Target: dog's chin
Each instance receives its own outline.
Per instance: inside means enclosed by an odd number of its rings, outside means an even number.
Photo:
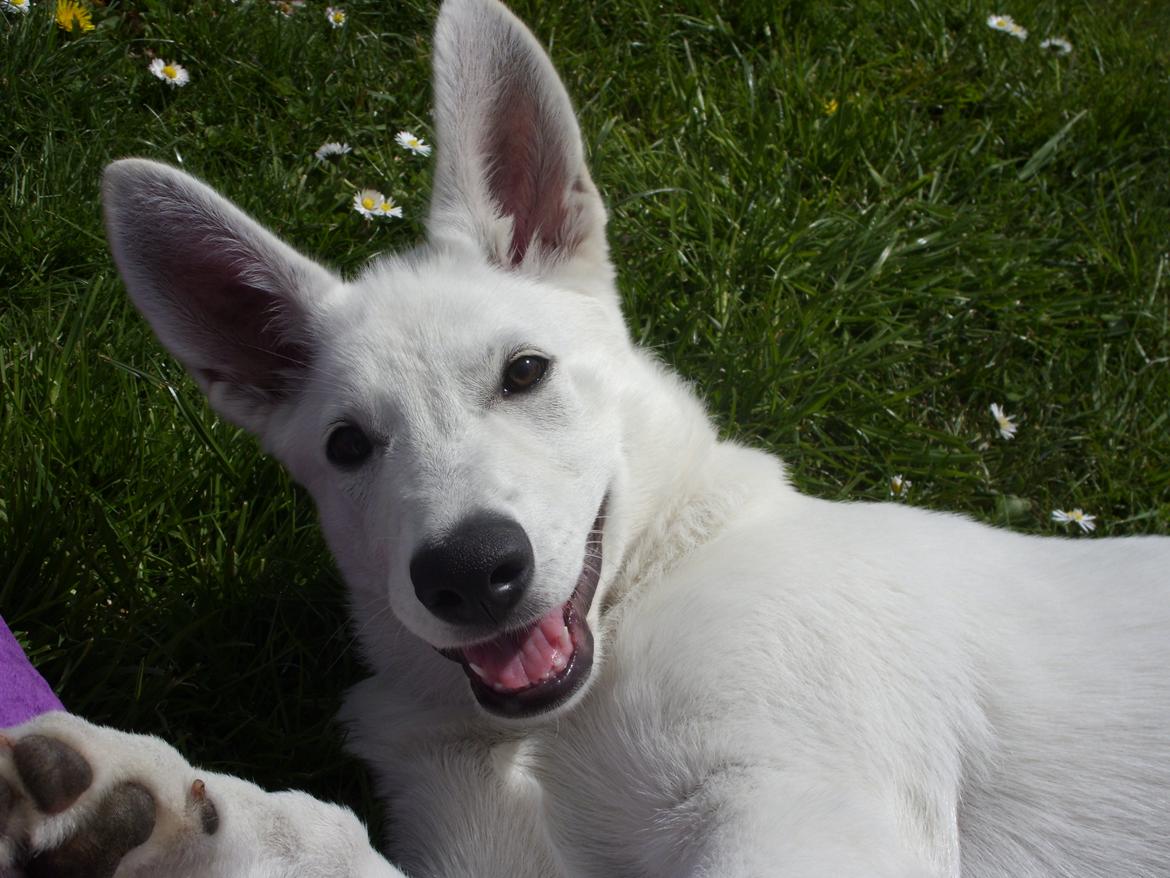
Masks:
[[[524,719],[546,714],[566,706],[584,690],[593,669],[594,641],[588,615],[599,581],[602,562],[604,501],[585,543],[583,565],[570,599],[523,628],[509,631],[491,640],[459,648],[442,649],[440,654],[462,665],[469,681],[472,693],[481,707],[492,715],[508,719]]]

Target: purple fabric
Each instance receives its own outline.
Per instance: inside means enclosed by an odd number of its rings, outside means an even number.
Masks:
[[[0,617],[0,728],[6,728],[20,724],[40,714],[54,710],[65,710],[45,681],[29,662],[22,649],[2,617]]]

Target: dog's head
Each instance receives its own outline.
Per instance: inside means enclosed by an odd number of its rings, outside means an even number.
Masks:
[[[254,433],[314,495],[326,534],[363,616],[360,634],[375,653],[386,606],[410,633],[464,666],[477,702],[494,714],[525,717],[568,705],[591,676],[597,600],[623,548],[606,523],[623,470],[620,404],[634,357],[619,311],[606,245],[604,208],[588,173],[570,101],[547,57],[529,31],[495,0],[446,0],[438,20],[434,65],[438,152],[427,244],[405,256],[378,261],[350,282],[294,251],[205,185],[168,166],[130,158],[107,168],[103,191],[109,241],[126,287],[164,345],[186,366],[219,413]]]

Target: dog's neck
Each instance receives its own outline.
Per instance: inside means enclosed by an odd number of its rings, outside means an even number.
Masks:
[[[632,396],[625,408],[626,424],[624,435],[628,469],[636,474],[637,493],[623,498],[621,528],[628,535],[615,576],[602,598],[601,613],[606,616],[629,596],[656,582],[698,548],[716,538],[730,521],[747,512],[753,497],[775,491],[777,484],[787,485],[783,464],[778,458],[727,440],[722,442],[701,401],[680,377],[664,368],[649,355],[639,352],[659,393]]]

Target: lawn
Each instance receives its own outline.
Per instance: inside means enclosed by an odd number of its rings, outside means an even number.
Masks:
[[[692,379],[726,435],[776,450],[801,489],[830,498],[906,503],[961,512],[1007,528],[1079,539],[1170,532],[1170,7],[1162,0],[1108,4],[1014,0],[1000,7],[972,0],[678,0],[584,0],[565,4],[518,0],[512,5],[549,47],[577,103],[595,177],[611,207],[610,235],[633,334]],[[102,165],[126,154],[169,160],[203,177],[304,251],[348,272],[375,254],[408,246],[421,234],[432,159],[403,150],[394,135],[405,128],[429,141],[429,30],[435,8],[422,0],[350,0],[336,29],[316,1],[282,13],[267,1],[118,2],[92,7],[93,30],[67,32],[55,23],[52,0],[33,0],[30,12],[0,11],[0,611],[69,708],[94,720],[164,735],[195,760],[275,786],[297,786],[373,813],[363,771],[344,757],[331,718],[344,687],[362,676],[346,626],[343,590],[316,530],[311,502],[243,434],[219,421],[130,307],[104,246],[97,191]],[[352,208],[355,191],[378,187],[403,207],[404,218],[366,221]],[[149,71],[155,58],[185,66],[191,82],[175,88]],[[990,13],[1008,13],[1028,31],[1026,40],[988,25]],[[1093,533],[1051,518],[1076,508],[1096,517]],[[351,153],[323,160],[313,155],[326,140],[349,143]],[[989,409],[999,404],[1018,429],[1005,439]],[[1072,52],[1040,45],[1048,36],[1068,39]]]

